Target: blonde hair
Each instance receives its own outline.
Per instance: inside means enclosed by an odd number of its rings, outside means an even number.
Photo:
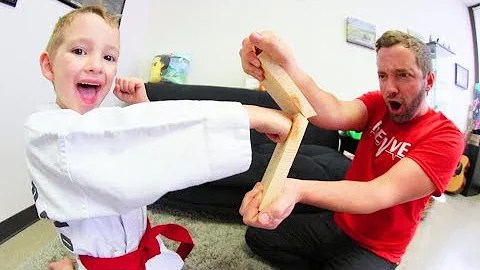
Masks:
[[[51,35],[48,43],[45,49],[52,57],[60,45],[63,41],[64,37],[64,29],[71,24],[74,18],[81,14],[91,13],[99,16],[104,19],[106,23],[110,25],[113,28],[119,28],[119,20],[120,16],[109,12],[105,7],[99,4],[92,5],[86,5],[80,8],[71,11],[63,16],[59,18]]]

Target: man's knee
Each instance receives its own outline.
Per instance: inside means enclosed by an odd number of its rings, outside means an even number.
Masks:
[[[278,243],[277,235],[275,231],[256,228],[254,227],[248,227],[245,235],[245,239],[247,244],[254,253],[264,253],[261,251],[267,251],[277,249],[275,247]]]
[[[255,252],[260,245],[261,247],[261,244],[259,242],[261,241],[259,235],[261,233],[261,229],[260,229],[253,227],[248,227],[245,234],[245,240],[248,246]]]
[[[254,254],[255,254],[267,261],[272,265],[281,269],[310,269],[308,260],[306,260],[300,256],[296,252],[284,247],[292,247],[289,243],[285,242],[285,236],[275,230],[268,230],[249,227],[246,232],[245,237],[246,242]]]

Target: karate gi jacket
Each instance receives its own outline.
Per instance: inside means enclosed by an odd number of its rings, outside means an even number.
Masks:
[[[36,207],[40,217],[53,220],[65,247],[75,254],[103,258],[117,257],[136,250],[145,231],[147,220],[146,207],[168,192],[202,184],[246,171],[251,164],[251,152],[248,114],[241,104],[233,102],[201,101],[162,101],[136,104],[124,108],[116,107],[103,107],[95,109],[82,115],[72,110],[59,108],[40,111],[29,116],[25,124],[26,136],[26,156]],[[146,269],[182,269],[183,261],[176,253],[167,249],[161,239],[157,237],[162,253],[146,262]]]

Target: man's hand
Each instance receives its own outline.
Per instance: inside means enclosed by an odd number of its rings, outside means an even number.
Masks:
[[[146,102],[150,101],[149,100],[146,93],[146,89],[144,83],[141,79],[137,78],[125,78],[117,77],[115,83],[115,87],[113,92],[117,98],[126,103],[131,104]]]
[[[263,195],[264,186],[259,181],[254,187],[254,188],[245,195],[240,208],[239,212],[243,217],[243,221],[246,225],[266,229],[273,230],[286,218],[290,215],[295,205],[299,200],[299,190],[296,186],[297,179],[287,179],[284,187],[282,191],[276,199],[262,211],[260,213],[259,208]]]
[[[296,71],[298,67],[293,54],[285,43],[282,42],[276,35],[269,31],[264,31],[262,32],[254,32],[252,33],[242,41],[242,47],[239,52],[244,72],[254,77],[260,81],[264,81],[264,73],[260,61],[257,56],[257,51],[262,51],[268,54],[273,59],[275,63],[279,65],[289,74]]]

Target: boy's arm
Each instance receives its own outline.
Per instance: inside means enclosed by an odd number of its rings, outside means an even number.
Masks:
[[[255,129],[259,132],[265,133],[273,142],[281,142],[285,140],[288,135],[291,125],[291,117],[280,111],[251,105],[243,105],[248,114],[250,126],[251,129]],[[134,104],[138,103],[149,102],[144,82],[138,78],[127,78],[117,77],[115,83],[114,93],[120,100],[129,104]]]
[[[289,134],[290,129],[292,125],[292,117],[284,112],[278,110],[267,108],[251,105],[244,105],[249,117],[250,128],[262,133],[266,134],[268,138],[277,143],[285,141]]]
[[[123,108],[99,108],[82,115],[70,110],[61,110],[38,113],[31,116],[26,123],[27,159],[31,177],[37,193],[36,203],[39,213],[45,212],[49,218],[59,221],[74,220],[123,213],[135,208],[153,203],[167,192],[177,190],[230,176],[248,170],[251,160],[251,154],[248,113],[241,104],[225,102],[166,101],[137,104]]]

